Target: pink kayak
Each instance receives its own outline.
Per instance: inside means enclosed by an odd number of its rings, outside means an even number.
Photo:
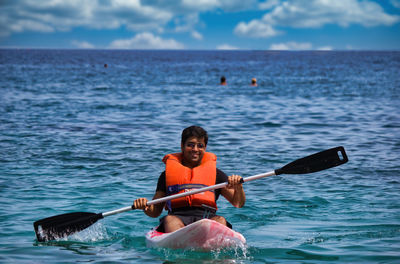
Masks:
[[[177,249],[184,249],[189,248],[201,250],[209,250],[219,248],[224,248],[240,246],[246,244],[246,239],[239,233],[215,221],[207,219],[203,219],[170,233],[163,233],[159,232],[154,229],[146,234],[146,243],[148,247],[159,247]]]

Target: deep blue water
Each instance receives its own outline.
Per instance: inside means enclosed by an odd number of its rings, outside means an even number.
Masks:
[[[345,51],[311,52],[233,51],[107,51],[53,50],[0,50],[0,244],[0,263],[68,263],[81,262],[106,263],[239,263],[400,263],[400,52]],[[218,204],[221,212],[248,241],[247,247],[208,253],[162,249],[158,250],[146,248],[144,234],[158,223],[157,219],[149,218],[138,210],[107,217],[83,232],[62,241],[37,243],[32,223],[44,217],[76,211],[104,212],[128,206],[138,197],[152,197],[158,176],[163,170],[162,158],[165,154],[179,151],[180,135],[183,128],[193,124],[203,126],[211,134],[207,150],[218,155],[218,167],[228,174],[239,174],[246,177],[276,169],[295,159],[343,144],[351,161],[344,165],[313,174],[274,176],[245,184],[247,199],[244,209],[235,209],[222,198]],[[218,86],[221,75],[227,76],[228,86]],[[252,77],[258,78],[259,87],[250,87]]]

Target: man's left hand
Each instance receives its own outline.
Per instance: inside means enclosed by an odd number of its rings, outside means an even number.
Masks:
[[[241,181],[242,177],[238,175],[232,175],[228,177],[228,188],[232,188],[236,190],[242,188],[242,184]]]

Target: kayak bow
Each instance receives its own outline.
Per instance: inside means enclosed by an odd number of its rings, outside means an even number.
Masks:
[[[238,246],[242,246],[246,244],[246,240],[243,235],[231,229],[224,225],[209,219],[203,219],[198,221],[170,233],[157,232],[156,228],[150,231],[146,235],[146,243],[148,247],[158,248],[187,249],[194,249],[208,251],[214,249],[229,248]]]

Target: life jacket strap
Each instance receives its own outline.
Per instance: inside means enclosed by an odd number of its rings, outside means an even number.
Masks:
[[[208,187],[207,185],[201,184],[175,184],[177,185],[168,186],[166,195],[168,196],[171,195],[178,193],[183,190],[188,189],[198,189],[206,187]],[[166,205],[167,209],[170,213],[172,211],[171,200],[170,200],[166,202]],[[214,193],[215,191],[213,190],[209,190]],[[216,211],[215,208],[214,210]],[[212,208],[211,206],[210,208]]]
[[[168,186],[167,191],[167,195],[170,195],[178,193],[183,190],[188,189],[198,189],[202,188],[207,187],[209,186],[202,184],[175,184],[177,185]],[[214,192],[214,190],[210,190],[213,192]]]

